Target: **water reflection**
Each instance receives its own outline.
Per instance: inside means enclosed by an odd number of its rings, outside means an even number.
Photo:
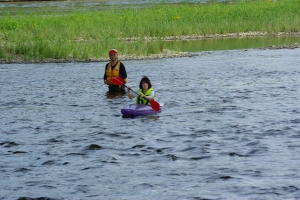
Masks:
[[[126,96],[126,94],[125,90],[124,92],[112,92],[108,91],[106,94],[106,97],[109,99],[113,99],[123,97],[125,94]]]

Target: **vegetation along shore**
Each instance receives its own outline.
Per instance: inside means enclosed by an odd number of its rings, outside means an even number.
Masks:
[[[257,0],[249,1],[237,0],[229,3],[187,3],[158,5],[139,8],[134,7],[122,8],[113,6],[108,9],[96,10],[75,10],[66,12],[56,11],[41,11],[27,12],[21,11],[12,13],[1,10],[0,22],[0,63],[21,63],[44,62],[104,61],[108,59],[107,51],[113,47],[120,51],[120,59],[142,59],[181,56],[189,56],[188,53],[166,50],[161,42],[165,40],[184,40],[210,38],[263,36],[272,35],[300,35],[300,0]],[[298,44],[283,46],[277,48],[299,48]]]

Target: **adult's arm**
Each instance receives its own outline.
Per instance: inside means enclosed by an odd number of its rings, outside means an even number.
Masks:
[[[105,81],[107,77],[106,74],[106,70],[108,66],[108,65],[107,63],[105,69],[103,78]]]
[[[122,79],[126,79],[127,77],[127,73],[124,65],[121,61],[120,64],[120,68],[119,75]]]

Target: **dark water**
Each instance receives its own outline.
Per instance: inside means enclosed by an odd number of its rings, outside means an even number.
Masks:
[[[105,63],[21,64],[0,65],[0,98],[0,135],[0,200],[17,199],[21,197],[63,199],[200,199],[300,199],[300,76],[299,59],[300,49],[292,50],[249,50],[202,52],[195,57],[134,61],[124,61],[129,77],[128,86],[135,87],[143,75],[148,75],[152,81],[157,101],[165,103],[164,110],[156,116],[131,119],[121,117],[120,108],[134,102],[125,96],[108,96],[102,79]]]

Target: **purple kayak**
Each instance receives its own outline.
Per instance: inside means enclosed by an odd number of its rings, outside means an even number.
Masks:
[[[161,108],[163,105],[164,104],[160,103],[160,110],[158,112],[152,109],[152,107],[147,105],[139,104],[131,104],[127,106],[126,107],[121,109],[121,112],[123,115],[124,116],[134,117],[139,116],[144,116],[156,114],[160,112],[161,112]]]

